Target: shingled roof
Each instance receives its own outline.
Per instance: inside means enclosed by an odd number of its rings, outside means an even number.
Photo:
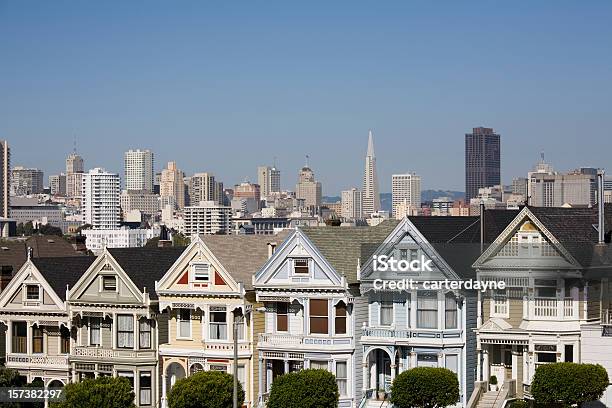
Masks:
[[[67,286],[71,288],[91,265],[97,257],[90,256],[82,256],[76,257],[72,256],[69,257],[32,258],[33,263],[51,287],[62,300],[65,300]]]
[[[275,243],[279,246],[290,233],[290,230],[286,230],[274,235],[201,235],[200,237],[204,243],[237,283],[241,282],[247,290],[252,289],[252,277],[264,264],[268,259],[268,243]]]
[[[108,249],[108,251],[130,278],[137,287],[141,290],[146,289],[151,299],[157,299],[157,295],[155,291],[155,282],[160,280],[182,253],[186,247],[151,248],[147,247],[141,248],[122,248]]]

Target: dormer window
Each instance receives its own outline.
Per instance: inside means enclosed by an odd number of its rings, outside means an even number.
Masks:
[[[117,283],[116,276],[102,276],[102,290],[106,292],[116,292],[117,288]]]
[[[309,273],[309,259],[307,258],[295,258],[293,261],[294,270],[294,274],[299,275],[308,275]]]
[[[26,285],[26,300],[31,301],[40,301],[40,287],[37,285]]]
[[[210,281],[210,277],[209,264],[207,263],[193,263],[191,266],[191,282],[193,286],[202,287],[207,287]]]

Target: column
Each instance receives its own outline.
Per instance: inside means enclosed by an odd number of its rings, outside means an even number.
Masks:
[[[134,326],[134,336],[133,349],[136,350],[138,349],[139,345],[138,346],[139,340],[139,329],[138,318],[136,314],[134,312],[133,316]]]
[[[263,358],[260,357],[258,360],[259,373],[258,384],[258,394],[260,398],[263,395],[264,391],[264,381],[263,383],[264,377],[264,362]]]
[[[489,357],[489,353],[488,346],[487,347],[483,352],[483,369],[482,367],[483,375],[483,380],[488,382],[490,377]]]
[[[288,359],[284,359],[284,372],[285,374],[289,372],[289,361]]]
[[[396,371],[396,366],[393,362],[393,364],[390,364],[391,374],[391,383],[392,383],[395,377]]]
[[[111,329],[112,339],[112,348],[115,349],[117,348],[117,328],[116,326],[117,316],[116,312],[113,312],[112,315]]]
[[[30,355],[32,354],[32,338],[33,334],[32,329],[32,323],[28,321],[26,324],[27,324],[27,335],[26,339],[27,345],[26,343],[27,354]]]
[[[12,338],[12,328],[13,324],[12,321],[7,321],[6,348],[6,353],[7,355],[11,353],[12,343],[13,339]]]
[[[368,359],[366,356],[366,360],[362,363],[362,372],[363,380],[362,391],[365,393],[368,388],[369,390],[369,386],[370,379],[368,373]]]
[[[162,395],[161,400],[162,408],[166,408],[167,407],[166,400],[167,388],[166,390],[167,384],[165,370],[161,377],[162,379]]]
[[[411,351],[410,354],[410,368],[413,368],[417,366],[417,353],[413,351]]]
[[[476,374],[476,381],[482,381],[482,368],[483,354],[481,349],[477,349],[477,355]]]
[[[518,368],[519,370],[518,363],[518,355],[517,346],[512,346],[512,379],[518,379]],[[518,388],[518,383],[517,386]]]

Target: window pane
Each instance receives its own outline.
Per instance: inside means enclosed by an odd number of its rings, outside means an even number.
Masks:
[[[101,321],[100,323],[100,318],[90,318],[89,322],[90,326],[89,328],[90,332],[90,345],[100,346],[100,340],[100,327]]]
[[[191,337],[191,325],[190,321],[191,317],[191,313],[190,309],[179,309],[179,332],[178,336],[180,337],[187,338]]]
[[[336,377],[340,396],[347,396],[347,379],[348,375],[347,368],[347,362],[336,362]]]
[[[144,319],[139,322],[139,348],[151,348],[151,326],[149,320]]]
[[[433,329],[437,328],[437,309],[438,305],[436,292],[425,291],[417,293],[417,326],[420,328],[429,328]]]
[[[382,301],[380,305],[380,324],[385,326],[392,325],[393,323],[393,303],[390,301]]]
[[[134,348],[134,317],[131,315],[117,315],[117,346],[120,348]]]
[[[141,372],[139,377],[140,395],[140,405],[151,405],[151,374],[150,372]]]
[[[32,339],[33,353],[43,353],[43,331],[40,327],[36,326],[32,328]]]
[[[311,317],[310,320],[310,332],[316,334],[328,334],[328,319],[325,317]]]
[[[457,301],[454,295],[450,293],[446,295],[445,309],[445,329],[457,329]]]
[[[328,334],[328,301],[325,299],[311,299],[309,304],[310,306],[310,332],[317,334]]]
[[[311,299],[310,302],[310,314],[316,316],[327,316],[328,312],[328,301],[325,299]]]
[[[283,302],[279,302],[278,304],[277,302],[277,331],[281,331],[285,332],[288,331],[288,304]]]
[[[311,361],[310,362],[310,368],[313,369],[321,369],[328,370],[328,362],[326,361],[319,361],[313,360]]]

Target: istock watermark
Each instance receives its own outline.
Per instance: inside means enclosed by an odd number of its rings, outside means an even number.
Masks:
[[[431,268],[432,260],[430,259],[426,259],[425,256],[421,255],[420,259],[408,260],[401,259],[397,261],[395,258],[384,255],[373,255],[373,267],[374,271],[382,271],[417,272],[432,271],[432,266]]]

